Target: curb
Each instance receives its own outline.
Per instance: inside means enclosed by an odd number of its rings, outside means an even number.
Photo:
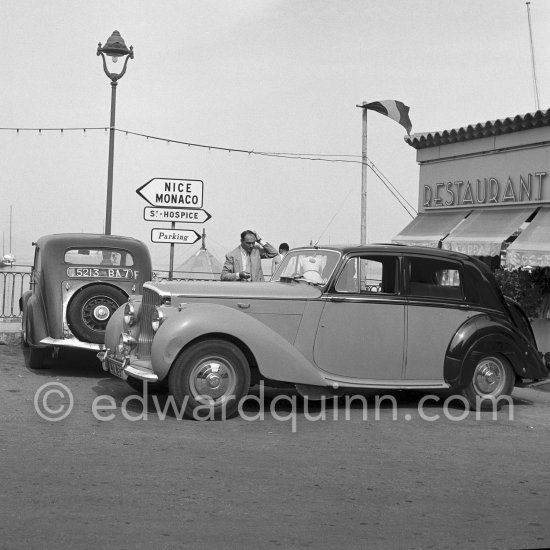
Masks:
[[[0,345],[20,345],[22,342],[21,331],[17,332],[0,332]]]
[[[0,321],[0,345],[17,345],[21,344],[22,340],[21,323],[20,319],[10,320]]]

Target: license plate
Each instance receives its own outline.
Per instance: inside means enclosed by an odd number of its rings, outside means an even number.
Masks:
[[[124,371],[123,363],[109,357],[106,359],[107,365],[110,373],[124,380],[126,380],[128,376]]]
[[[67,276],[75,278],[95,278],[118,279],[134,279],[134,273],[132,269],[111,267],[107,268],[103,267],[69,267],[67,270]]]

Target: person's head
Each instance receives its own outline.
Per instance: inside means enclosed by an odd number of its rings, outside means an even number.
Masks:
[[[283,242],[279,246],[279,253],[282,257],[283,256],[287,254],[289,250],[289,246],[288,244]]]
[[[102,263],[111,263],[112,261],[112,253],[111,251],[103,250],[101,251],[102,259]]]
[[[246,230],[241,233],[241,245],[244,250],[249,253],[253,250],[256,240],[256,234],[250,230]]]

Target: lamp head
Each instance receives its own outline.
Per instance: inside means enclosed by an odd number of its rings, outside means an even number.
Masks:
[[[119,32],[115,30],[108,39],[104,47],[102,47],[101,43],[98,44],[97,55],[102,57],[104,72],[112,81],[113,85],[116,85],[117,80],[121,78],[125,73],[128,59],[133,59],[134,56],[133,47],[128,48],[125,43]],[[117,63],[117,62],[120,57],[124,60],[122,67],[118,68],[112,64]],[[109,57],[109,63],[107,60]]]
[[[119,32],[116,29],[108,39],[105,45],[102,48],[100,43],[97,51],[103,53],[108,56],[112,58],[114,62],[120,57],[127,55],[133,59],[133,48],[128,49],[123,38],[121,36]]]

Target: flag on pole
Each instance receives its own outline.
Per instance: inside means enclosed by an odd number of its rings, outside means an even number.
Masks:
[[[412,126],[408,113],[410,108],[400,101],[390,100],[384,100],[368,103],[363,103],[362,108],[373,110],[394,120],[403,126],[406,130],[409,136]]]

